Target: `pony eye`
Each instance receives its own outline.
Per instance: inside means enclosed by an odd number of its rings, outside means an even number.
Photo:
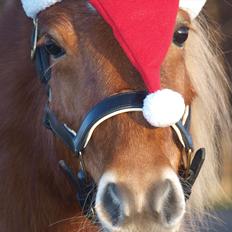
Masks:
[[[64,55],[65,54],[65,50],[59,45],[58,44],[56,41],[50,38],[46,41],[45,46],[45,47],[48,53],[54,57],[52,58],[58,58]]]
[[[179,28],[175,31],[173,39],[173,42],[179,47],[183,47],[183,46],[185,42],[188,38],[189,30],[189,28],[185,26],[183,26]]]

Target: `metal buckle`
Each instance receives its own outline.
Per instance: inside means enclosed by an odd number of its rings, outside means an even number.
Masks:
[[[192,190],[192,188],[200,172],[202,167],[205,160],[205,150],[206,149],[202,148],[196,151],[195,156],[194,156],[191,162],[190,167],[185,170],[184,171],[183,175],[180,175],[180,179],[184,192],[185,196],[185,200],[188,200],[191,194]]]
[[[190,174],[190,169],[192,160],[192,156],[193,152],[192,149],[187,150],[189,151],[185,151],[185,156],[182,157],[186,157],[185,164],[184,162],[185,168],[185,177],[188,178]]]
[[[182,154],[182,163],[183,167],[181,176],[186,179],[187,178],[190,176],[190,169],[192,160],[192,156],[193,152],[192,149],[187,149],[189,150],[183,149]]]
[[[38,34],[38,20],[36,17],[33,21],[34,27],[32,36],[31,45],[31,59],[33,60],[35,56],[37,46]]]

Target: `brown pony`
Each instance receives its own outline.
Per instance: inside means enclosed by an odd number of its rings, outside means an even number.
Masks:
[[[202,17],[191,22],[187,14],[180,10],[177,18],[176,30],[182,25],[190,28],[188,38],[182,49],[173,42],[162,66],[162,86],[176,90],[184,96],[186,104],[192,105],[191,131],[195,148],[205,147],[207,154],[205,163],[194,187],[190,200],[185,204],[181,187],[177,175],[181,158],[181,146],[171,128],[151,128],[139,112],[127,113],[116,116],[102,123],[95,131],[86,151],[84,158],[86,169],[98,185],[96,209],[101,225],[95,226],[83,216],[75,198],[75,192],[58,164],[59,160],[65,160],[73,170],[79,170],[79,162],[63,144],[60,140],[55,138],[52,133],[44,128],[42,119],[47,98],[43,87],[36,76],[35,67],[30,58],[30,38],[32,31],[32,21],[25,16],[19,0],[10,0],[1,15],[0,28],[0,89],[0,133],[0,231],[9,232],[22,232],[58,231],[62,232],[81,231],[141,231],[145,232],[166,231],[185,231],[191,228],[196,215],[200,218],[205,208],[211,206],[212,202],[221,190],[219,180],[221,157],[229,146],[230,116],[228,112],[229,106],[229,90],[224,72],[218,60],[219,54],[213,37],[211,37],[210,28]],[[64,0],[39,14],[39,24],[41,37],[38,43],[43,44],[54,40],[66,51],[64,56],[57,58],[51,55],[51,68],[52,107],[61,121],[68,122],[70,127],[78,128],[86,113],[98,102],[111,95],[127,90],[145,90],[144,83],[123,52],[114,37],[110,28],[94,10],[90,8],[86,0]],[[123,221],[119,226],[112,222],[114,204],[120,205],[120,212],[114,216]],[[111,196],[112,202],[107,201],[106,193]],[[120,192],[120,198],[116,195]]]

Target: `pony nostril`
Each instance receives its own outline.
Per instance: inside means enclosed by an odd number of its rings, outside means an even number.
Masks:
[[[160,222],[159,223],[166,227],[170,227],[175,226],[179,223],[183,216],[185,211],[185,205],[184,196],[182,190],[175,184],[170,180],[166,180],[163,182],[158,184],[157,183],[155,189],[154,187],[151,196],[152,206],[152,210],[156,219]]]
[[[109,183],[105,188],[104,195],[103,193],[102,200],[102,205],[105,211],[113,226],[117,226],[121,224],[124,218],[124,216],[121,198],[120,193],[115,183]]]

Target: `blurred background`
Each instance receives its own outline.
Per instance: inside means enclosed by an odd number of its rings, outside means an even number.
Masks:
[[[219,31],[221,31],[221,45],[225,59],[225,66],[229,75],[231,78],[231,86],[232,84],[232,0],[208,0],[205,9],[210,21],[214,24]],[[232,196],[232,150],[230,155],[229,153],[229,157],[225,157],[225,167],[223,175],[223,181],[222,179],[223,187],[227,194],[230,199],[225,199],[223,203],[224,207],[231,207],[232,206],[231,202]],[[232,221],[232,216],[231,219]],[[231,230],[232,232],[232,227]]]
[[[229,75],[231,78],[231,86],[232,84],[232,0],[208,0],[205,9],[207,16],[209,19],[221,33],[221,41],[220,41],[223,53],[225,57],[225,66]],[[219,229],[213,225],[211,225],[211,229],[208,231],[232,231],[232,200],[231,202],[232,196],[232,150],[230,155],[225,158],[225,165],[222,182],[225,191],[228,197],[223,199],[221,203],[215,207],[215,210],[219,212],[219,216],[225,220],[226,222],[224,227]],[[0,0],[0,11],[3,6],[8,0]]]

